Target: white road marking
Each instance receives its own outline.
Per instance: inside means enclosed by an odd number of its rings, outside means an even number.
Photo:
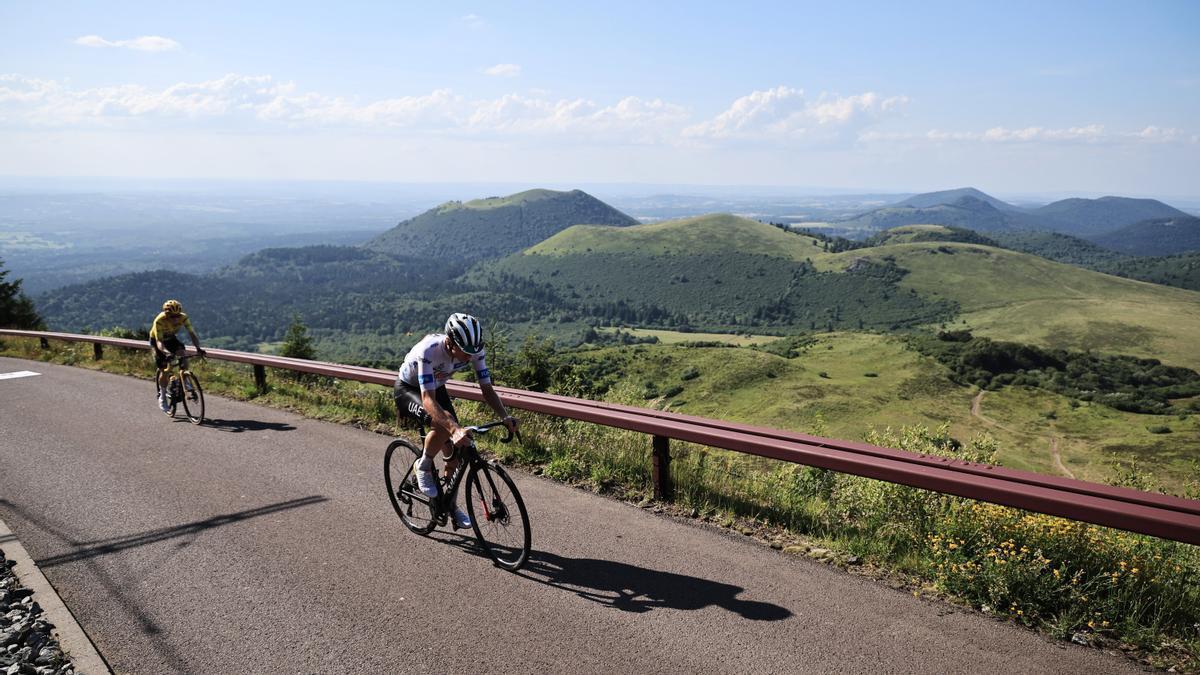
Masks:
[[[29,371],[16,371],[18,372],[6,373],[0,373],[0,380],[20,378],[40,375],[40,373]]]

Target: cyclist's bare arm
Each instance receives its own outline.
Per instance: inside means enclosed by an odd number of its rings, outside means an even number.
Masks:
[[[434,391],[422,390],[421,395],[422,405],[431,419],[433,426],[447,431],[451,442],[454,446],[461,444],[463,440],[469,437],[469,431],[458,424],[449,413],[444,410],[437,402]]]
[[[199,338],[195,332],[189,328],[188,330],[189,334],[192,344],[196,349],[198,353],[203,353],[203,350],[200,344]]]
[[[519,422],[509,414],[501,399],[490,382],[484,382],[479,385],[484,399],[508,428],[510,432],[515,432]]]

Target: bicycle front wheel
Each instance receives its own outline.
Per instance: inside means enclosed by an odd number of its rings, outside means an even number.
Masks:
[[[199,382],[194,374],[189,371],[181,375],[183,383],[182,400],[184,411],[190,422],[197,425],[203,422],[205,409],[204,396]]]
[[[413,469],[414,463],[424,452],[406,439],[395,439],[389,445],[385,453],[384,464],[385,483],[392,506],[407,528],[417,534],[426,535],[433,530],[437,523],[437,510],[431,500],[422,493],[417,485]]]
[[[527,562],[531,548],[530,522],[526,508],[516,486],[504,470],[498,465],[481,463],[473,467],[467,479],[466,501],[474,531],[480,544],[496,565],[510,571],[517,571]]]

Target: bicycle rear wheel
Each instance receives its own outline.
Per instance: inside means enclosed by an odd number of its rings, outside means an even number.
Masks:
[[[181,378],[183,382],[181,401],[186,415],[193,424],[201,424],[204,418],[205,406],[203,394],[199,381],[194,374],[189,371],[182,373]]]
[[[510,571],[517,571],[527,562],[531,548],[531,537],[528,513],[517,488],[505,471],[498,465],[481,463],[473,467],[467,479],[466,501],[475,534],[479,542],[496,565]]]
[[[426,535],[433,530],[437,523],[437,509],[433,502],[419,490],[413,470],[413,464],[424,452],[406,439],[395,439],[389,445],[385,453],[384,464],[385,481],[392,506],[407,528],[417,534]]]

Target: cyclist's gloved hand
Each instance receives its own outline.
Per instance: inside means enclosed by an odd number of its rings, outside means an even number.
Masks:
[[[520,424],[518,419],[510,415],[505,417],[503,421],[510,434],[515,434]]]
[[[198,355],[204,357],[202,356],[206,356],[206,352],[204,349],[197,347],[196,350]]]

